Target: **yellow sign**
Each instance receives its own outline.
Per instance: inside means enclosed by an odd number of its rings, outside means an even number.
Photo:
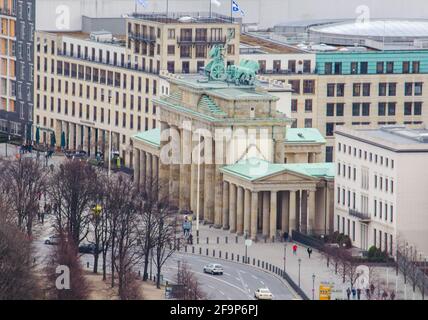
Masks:
[[[319,299],[322,300],[331,300],[331,286],[325,285],[326,284],[321,284],[319,288]]]

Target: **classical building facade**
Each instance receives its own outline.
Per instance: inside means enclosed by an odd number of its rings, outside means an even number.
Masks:
[[[240,85],[218,81],[209,81],[202,75],[177,75],[170,78],[170,94],[154,100],[158,109],[161,123],[159,128],[138,134],[133,137],[135,172],[135,180],[144,187],[154,179],[158,179],[162,198],[166,198],[180,210],[191,211],[204,222],[241,234],[245,233],[255,240],[259,235],[274,240],[279,234],[295,230],[312,233],[318,232],[327,233],[332,229],[332,213],[334,166],[320,161],[326,140],[315,129],[290,129],[291,120],[277,106],[277,98],[259,87]]]
[[[55,135],[56,146],[59,147],[63,135],[66,149],[82,149],[92,157],[99,151],[108,154],[110,134],[112,138],[112,151],[120,157],[124,166],[133,167],[132,142],[131,138],[135,133],[157,128],[159,120],[153,100],[161,94],[161,72],[166,71],[172,60],[177,66],[176,72],[196,71],[196,66],[203,66],[208,57],[208,50],[215,44],[227,42],[228,52],[234,52],[233,47],[239,43],[239,25],[219,18],[199,18],[183,23],[177,18],[168,18],[164,15],[136,15],[123,21],[126,31],[124,35],[104,31],[94,30],[90,32],[52,32],[40,31],[36,32],[35,62],[34,125],[33,132],[35,138],[38,129],[41,143],[51,144],[51,136]],[[227,60],[233,62],[238,60],[238,54],[230,55],[226,52]],[[189,69],[181,70],[181,61],[188,63]],[[180,52],[184,50],[190,54],[185,58]],[[230,35],[229,41],[225,38]]]

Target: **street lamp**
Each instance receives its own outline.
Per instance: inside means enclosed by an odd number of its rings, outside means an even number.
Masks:
[[[301,262],[301,258],[299,258],[298,261],[298,285],[300,289],[300,276]]]
[[[312,285],[313,283],[312,292],[312,300],[316,300],[314,299],[315,297],[315,279],[316,277],[314,273],[312,276]]]

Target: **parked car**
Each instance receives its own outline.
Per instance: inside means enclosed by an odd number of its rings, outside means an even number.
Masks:
[[[79,246],[79,253],[90,254],[95,254],[96,250],[96,248],[95,244],[89,243],[85,244],[83,244]],[[98,251],[99,253],[99,250]]]
[[[272,300],[273,298],[273,296],[269,289],[265,288],[260,288],[256,290],[254,294],[254,297],[259,300]]]
[[[67,157],[65,158],[71,159],[75,153],[76,152],[71,150],[67,150],[63,152],[65,153],[63,154]]]
[[[222,265],[218,264],[210,264],[205,266],[204,267],[204,273],[209,273],[213,275],[216,274],[223,275],[224,270],[223,269]]]
[[[44,239],[44,243],[47,245],[55,245],[59,244],[60,239],[59,236],[53,235],[51,236],[50,236]]]

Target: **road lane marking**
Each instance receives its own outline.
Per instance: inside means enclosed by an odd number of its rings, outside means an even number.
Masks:
[[[254,275],[252,275],[252,277],[253,279],[258,280],[258,277]]]
[[[239,287],[228,282],[207,274],[195,271],[193,271],[193,273],[201,275],[207,278],[221,282],[238,290],[244,294],[247,295],[246,291]],[[176,266],[174,269],[178,269]],[[229,300],[231,300],[230,298]]]

